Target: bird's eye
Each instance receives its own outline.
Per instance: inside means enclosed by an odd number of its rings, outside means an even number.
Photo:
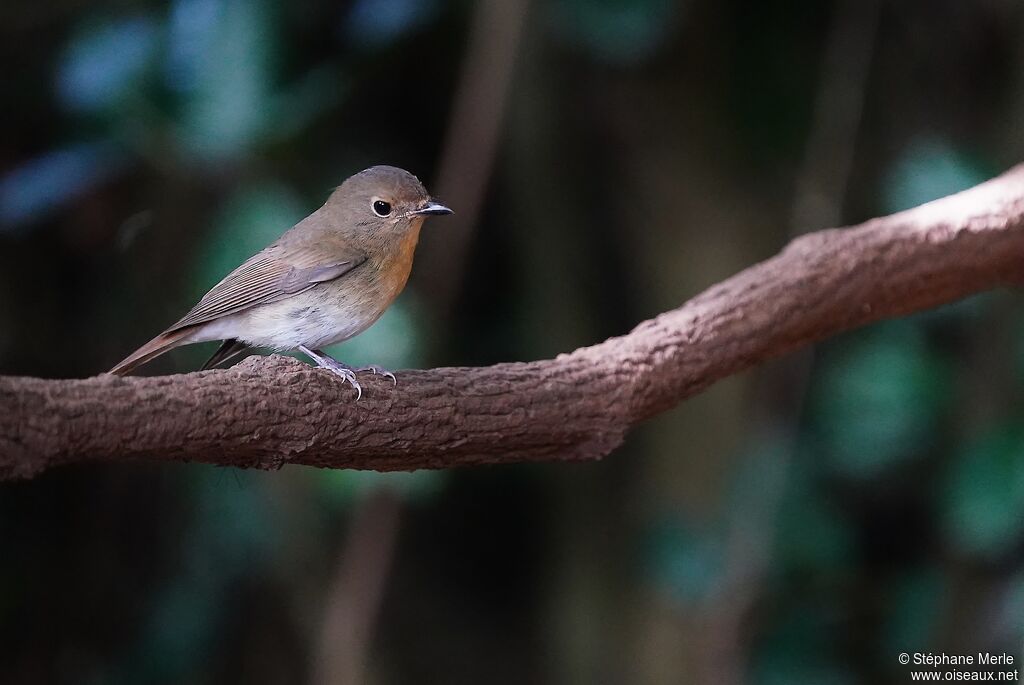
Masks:
[[[386,217],[390,215],[392,211],[392,207],[390,203],[383,200],[378,199],[373,201],[372,206],[373,211],[377,216]]]

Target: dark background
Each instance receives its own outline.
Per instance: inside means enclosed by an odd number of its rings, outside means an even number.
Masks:
[[[0,8],[0,373],[79,378],[104,371],[177,318],[230,269],[317,207],[344,177],[378,162],[409,168],[458,214],[426,224],[410,287],[376,327],[334,350],[342,359],[401,368],[540,359],[618,334],[774,252],[799,232],[866,220],[966,188],[1024,159],[1024,4],[1010,0],[730,0],[489,0],[481,4],[448,0],[84,2],[7,0]],[[1002,291],[852,333],[725,382],[641,427],[603,463],[515,466],[385,475],[292,468],[263,474],[184,463],[70,466],[0,489],[0,683],[907,683],[899,652],[1021,652],[1024,623],[1024,310],[1019,294]],[[144,368],[149,374],[193,371],[213,349],[197,346],[172,353]]]

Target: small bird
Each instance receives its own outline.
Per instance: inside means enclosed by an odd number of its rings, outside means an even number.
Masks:
[[[426,216],[452,214],[452,210],[433,200],[415,175],[391,166],[374,166],[350,177],[332,193],[324,205],[222,279],[180,320],[115,366],[110,373],[124,375],[176,346],[222,339],[223,344],[202,368],[207,369],[240,355],[250,347],[299,351],[351,384],[361,398],[362,390],[355,374],[364,370],[385,375],[397,384],[394,374],[378,366],[354,368],[327,355],[321,348],[354,337],[373,324],[406,286],[421,227]]]

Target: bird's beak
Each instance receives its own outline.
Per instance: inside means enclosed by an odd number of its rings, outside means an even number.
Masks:
[[[446,215],[454,213],[451,209],[432,200],[430,200],[422,207],[412,212],[415,215]]]

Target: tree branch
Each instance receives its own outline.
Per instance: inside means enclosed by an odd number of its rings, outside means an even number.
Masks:
[[[0,376],[0,478],[30,477],[58,464],[95,460],[147,459],[193,461],[244,467],[275,468],[290,463],[337,468],[401,470],[526,461],[597,459],[619,446],[632,426],[703,390],[716,381],[791,350],[872,321],[900,316],[1024,279],[1024,169],[1022,165],[980,186],[920,207],[850,228],[820,231],[796,239],[778,255],[717,284],[679,308],[640,324],[629,334],[549,360],[474,368],[447,368],[399,372],[397,389],[384,379],[363,378],[364,398],[356,403],[353,391],[328,373],[283,356],[251,357],[232,369],[161,377],[121,378],[105,375],[79,380],[49,380]]]

